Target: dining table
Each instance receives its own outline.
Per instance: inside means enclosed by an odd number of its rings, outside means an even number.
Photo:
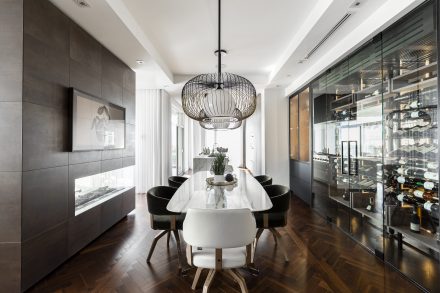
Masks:
[[[177,213],[186,213],[190,208],[205,209],[237,209],[246,208],[251,210],[251,212],[259,212],[271,209],[273,205],[267,193],[263,187],[252,175],[248,170],[240,169],[234,169],[232,173],[234,177],[234,181],[230,183],[223,182],[221,186],[210,184],[214,176],[208,171],[200,171],[196,172],[183,183],[176,191],[167,205],[167,210]],[[254,275],[258,275],[259,271],[253,262],[254,256],[254,251],[252,251],[252,263],[244,268]],[[192,268],[188,265],[179,269],[183,275]],[[180,263],[184,263],[178,247]]]
[[[234,181],[232,184],[219,186],[208,183],[212,179],[213,175],[206,171],[202,171],[196,172],[178,188],[167,205],[167,210],[178,213],[186,213],[188,209],[192,208],[205,209],[238,209],[245,208],[249,209],[253,212],[258,212],[268,210],[272,207],[272,203],[267,193],[260,183],[254,178],[248,170],[239,169],[235,169],[233,173]],[[229,184],[225,182],[223,184]]]

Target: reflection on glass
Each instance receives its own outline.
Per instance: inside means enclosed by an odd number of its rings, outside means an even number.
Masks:
[[[75,179],[75,216],[80,214],[130,189],[134,186],[134,166],[127,167],[85,177]]]

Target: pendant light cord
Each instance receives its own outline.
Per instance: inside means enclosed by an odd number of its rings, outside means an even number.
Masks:
[[[221,85],[221,0],[218,0],[218,54],[218,87],[222,86]]]

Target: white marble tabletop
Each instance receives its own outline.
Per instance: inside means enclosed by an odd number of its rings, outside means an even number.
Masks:
[[[228,209],[249,208],[252,212],[268,210],[272,207],[272,203],[267,193],[257,180],[250,174],[246,171],[242,170],[235,171],[237,179],[237,184],[228,186],[212,186],[206,183],[206,178],[212,176],[209,172],[201,171],[195,173],[181,185],[171,199],[167,206],[168,211],[184,213],[190,208],[215,209]]]

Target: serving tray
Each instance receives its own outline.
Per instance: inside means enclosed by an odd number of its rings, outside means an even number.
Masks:
[[[225,186],[232,185],[236,183],[237,183],[237,179],[235,177],[234,180],[229,182],[225,180],[225,181],[218,182],[214,182],[214,177],[208,177],[207,179],[206,177],[206,181],[209,185],[220,186]]]

